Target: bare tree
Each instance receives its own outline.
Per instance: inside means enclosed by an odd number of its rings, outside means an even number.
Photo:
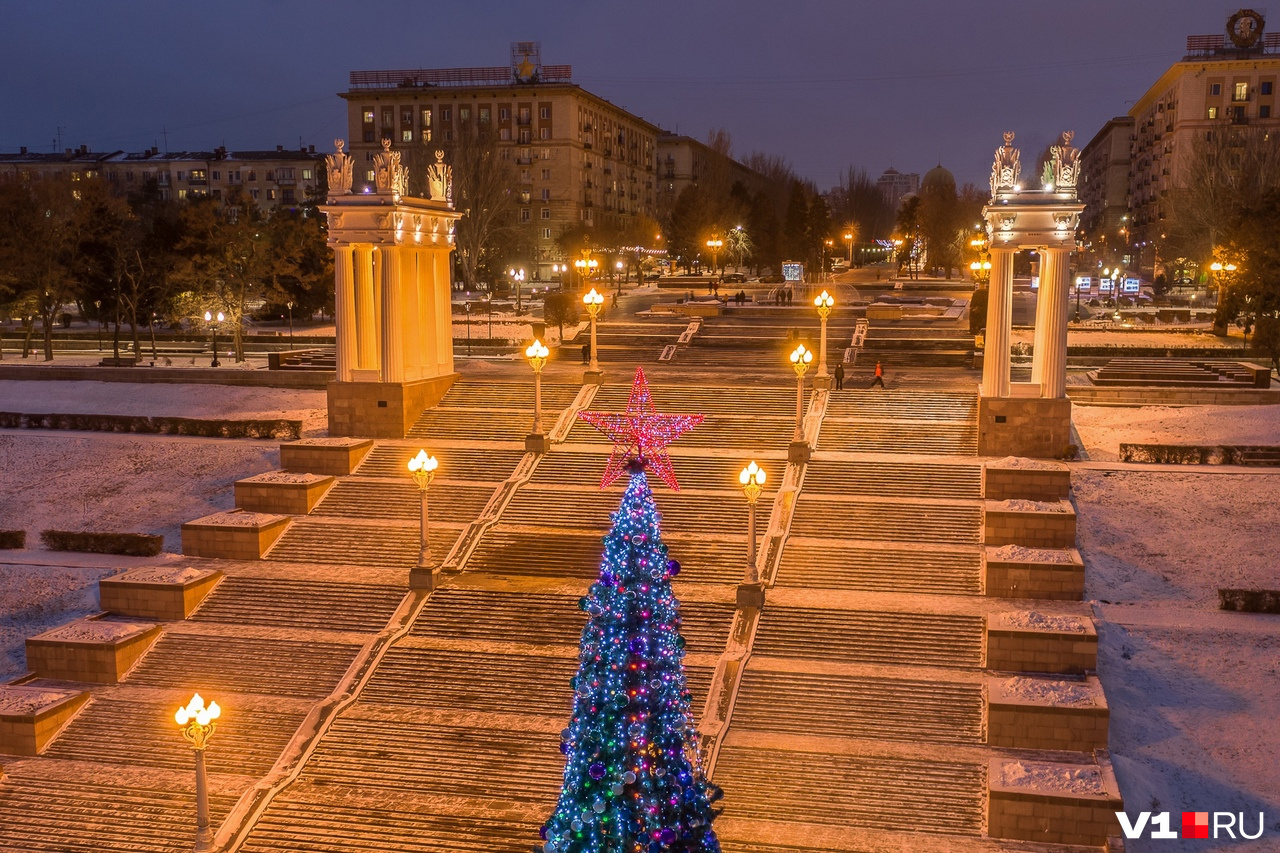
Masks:
[[[453,191],[455,207],[464,214],[457,226],[456,236],[457,258],[463,280],[468,289],[474,289],[484,268],[502,262],[499,247],[512,242],[517,236],[516,207],[517,172],[509,159],[510,149],[500,149],[492,132],[475,126],[463,126],[448,149],[453,172]]]

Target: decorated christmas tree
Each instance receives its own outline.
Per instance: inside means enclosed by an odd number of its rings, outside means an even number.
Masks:
[[[712,827],[719,790],[702,775],[683,663],[684,641],[680,634],[679,604],[671,588],[671,578],[679,572],[679,562],[669,558],[645,469],[656,472],[674,489],[679,489],[663,447],[682,432],[701,422],[701,416],[655,415],[642,371],[638,371],[626,415],[586,412],[581,417],[609,434],[616,443],[601,488],[626,473],[630,479],[605,541],[599,576],[579,605],[590,615],[582,634],[578,671],[572,680],[575,695],[572,721],[562,734],[562,750],[567,756],[563,785],[555,811],[542,829],[542,853],[714,853],[720,849]]]

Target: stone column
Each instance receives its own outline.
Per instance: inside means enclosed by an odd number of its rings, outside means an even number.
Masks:
[[[452,341],[451,266],[451,247],[444,245],[432,249],[434,277],[430,283],[431,291],[434,295],[437,329],[437,340],[441,343],[436,353],[437,359],[437,373],[441,375],[453,373],[454,367]]]
[[[1008,397],[1010,393],[1010,353],[1012,314],[1013,268],[1014,250],[993,247],[991,251],[991,274],[989,284],[989,298],[985,342],[983,378],[981,389],[984,397]]]
[[[1042,398],[1061,398],[1065,396],[1066,360],[1069,299],[1069,252],[1065,248],[1044,249],[1041,278],[1040,308],[1037,312],[1037,337],[1039,344],[1034,356],[1033,375],[1040,384]]]
[[[1039,286],[1037,294],[1036,311],[1033,330],[1031,383],[1038,386],[1042,383],[1043,356],[1045,345],[1045,333],[1051,293],[1048,283],[1051,276],[1050,263],[1048,253],[1044,248],[1039,248]]]
[[[357,326],[354,249],[348,245],[335,246],[335,296],[336,380],[344,382],[352,381],[352,368],[358,367]]]
[[[353,248],[355,295],[356,311],[357,366],[362,370],[377,370],[378,366],[376,317],[377,313],[375,298],[373,247],[366,245]]]
[[[393,245],[379,248],[379,262],[381,277],[381,382],[394,383],[404,382],[404,362],[401,295],[400,290],[401,250]]]

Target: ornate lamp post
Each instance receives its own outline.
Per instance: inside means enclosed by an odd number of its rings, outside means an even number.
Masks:
[[[526,440],[526,450],[532,452],[545,452],[546,446],[546,440],[542,429],[540,376],[549,355],[549,349],[540,341],[536,339],[525,349],[525,354],[528,359],[533,370],[535,382],[533,430]]]
[[[211,367],[219,367],[220,363],[218,358],[217,337],[217,325],[223,322],[225,318],[224,312],[219,311],[214,315],[207,310],[204,315],[205,322],[210,325],[212,332],[212,356]]]
[[[592,272],[599,266],[599,262],[594,259],[590,258],[590,249],[583,249],[583,258],[574,261],[574,266],[577,268],[581,278],[582,286],[586,287],[588,278]]]
[[[969,266],[971,273],[971,277],[976,287],[980,289],[986,286],[990,276],[991,262],[989,261],[982,262],[974,261]]]
[[[420,554],[417,568],[425,571],[429,574],[432,568],[429,542],[428,491],[438,466],[438,462],[436,458],[427,454],[424,450],[420,450],[417,455],[408,461],[408,469],[420,492]]]
[[[828,250],[834,247],[834,241],[830,239],[825,239],[823,242],[821,269],[821,280],[827,280],[828,274],[826,263],[828,252]]]
[[[713,262],[712,277],[716,275],[718,264],[718,253],[723,245],[723,241],[717,238],[706,240],[706,245],[711,251],[713,255]]]
[[[752,584],[758,583],[760,579],[757,555],[756,522],[756,503],[762,492],[766,477],[766,472],[753,461],[740,473],[739,481],[748,503],[748,562],[745,583]]]
[[[827,347],[827,324],[828,318],[834,304],[834,298],[825,290],[813,300],[820,319],[820,345],[818,369],[815,379],[815,388],[830,388],[830,378],[828,374],[826,365]]]
[[[582,300],[590,318],[590,361],[588,375],[597,379],[601,373],[598,362],[597,347],[597,318],[605,298],[593,287],[588,293],[584,295]]]
[[[1209,269],[1213,272],[1216,282],[1217,289],[1216,298],[1216,305],[1219,311],[1226,298],[1227,277],[1237,270],[1237,265],[1229,261],[1225,263],[1216,261],[1211,263]],[[1215,334],[1226,335],[1227,331],[1226,321],[1215,314],[1214,329]]]
[[[101,312],[101,300],[94,300],[96,320],[99,327],[98,332],[98,350],[101,352],[104,346],[103,341],[103,326]],[[206,312],[206,321],[210,317]]]
[[[792,365],[797,377],[797,392],[796,425],[789,458],[793,461],[807,461],[808,450],[803,431],[804,405],[804,376],[813,358],[813,354],[801,343],[789,356]]]
[[[513,268],[509,270],[509,274],[512,279],[515,286],[517,299],[517,314],[522,313],[522,284],[525,279],[525,270]]]
[[[187,705],[178,709],[174,717],[182,735],[190,744],[195,756],[197,827],[193,850],[197,853],[213,850],[213,838],[210,826],[207,785],[204,752],[216,728],[216,720],[220,717],[221,709],[216,702],[212,702],[206,707],[203,699],[197,692]]]
[[[617,295],[622,296],[623,285],[625,281],[624,268],[624,262],[620,260],[615,262],[615,267],[618,281],[617,290]]]
[[[289,334],[292,338],[294,334],[292,316],[292,309],[295,303],[289,300],[286,304],[288,314]]]
[[[843,240],[847,243],[848,249],[848,264],[851,269],[853,266],[853,247],[854,233],[851,231],[846,231],[843,235]]]
[[[464,302],[464,309],[466,317],[467,337],[467,355],[471,356],[471,331],[470,316],[472,308],[471,301]]]

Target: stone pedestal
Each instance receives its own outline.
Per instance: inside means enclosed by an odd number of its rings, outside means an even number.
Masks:
[[[599,385],[603,383],[604,379],[604,370],[599,370],[595,371],[587,370],[583,372],[583,379],[582,384],[587,385]]]
[[[409,584],[410,590],[419,590],[432,591],[438,588],[442,582],[443,576],[441,568],[437,566],[428,568],[420,567],[413,567],[410,571]]]
[[[69,690],[53,690],[33,687],[13,686],[0,686],[0,754],[27,756],[38,756],[87,701],[90,696],[89,692]]]
[[[235,506],[248,512],[295,515],[306,515],[316,506],[335,481],[333,476],[283,471],[275,471],[262,474],[236,481],[234,488]]]
[[[1078,550],[1024,548],[1019,546],[986,547],[984,558],[985,594],[989,597],[1080,601],[1084,594],[1084,567]]]
[[[1070,490],[1070,470],[1062,463],[1039,462],[1034,464],[1038,467],[1021,467],[1015,464],[992,461],[986,464],[984,470],[984,497],[988,500],[1002,500],[1019,499],[1039,501],[1055,501],[1068,499]]]
[[[1064,500],[1044,502],[1020,500],[1001,501],[985,501],[984,506],[984,543],[990,546],[1014,545],[1042,549],[1062,549],[1075,547],[1076,515],[1071,504]]]
[[[37,635],[26,640],[27,667],[39,677],[57,680],[116,684],[161,635],[161,626],[153,624],[92,619],[83,619]]]
[[[812,450],[808,443],[803,441],[793,441],[789,444],[788,451],[788,462],[792,464],[807,464],[811,458]]]
[[[542,454],[549,452],[551,444],[549,437],[544,433],[529,433],[525,439],[525,451],[528,452]]]
[[[814,376],[812,383],[813,390],[820,390],[829,391],[833,387],[834,381],[831,375],[825,376]]]
[[[1041,398],[1037,396],[980,396],[978,402],[978,422],[979,456],[1016,456],[1038,458],[1057,458],[1062,457],[1071,441],[1071,403],[1069,398]]]
[[[121,574],[99,580],[100,602],[103,610],[115,615],[160,621],[177,621],[186,619],[223,577],[222,571],[189,567],[177,568],[140,567]]]
[[[281,515],[235,511],[228,511],[207,516],[182,525],[182,547],[183,555],[238,560],[260,560],[289,525],[289,517]]]
[[[1095,677],[1080,681],[1068,681],[1039,677],[1020,676],[1012,678],[988,678],[986,686],[988,701],[988,745],[1008,748],[1084,752],[1107,747],[1109,711],[1101,686]]]
[[[1117,782],[1108,763],[1090,764],[1074,764],[993,759],[988,768],[988,835],[993,838],[1026,840],[1047,843],[1071,844],[1102,848],[1110,836],[1119,834],[1119,825],[1115,813],[1124,809]]]
[[[1047,673],[1052,674],[1080,674],[1096,670],[1098,638],[1092,620],[1086,617],[1043,615],[1030,610],[987,615],[986,668],[994,671]]]
[[[400,382],[330,382],[327,389],[329,431],[331,435],[403,439],[425,409],[437,404],[458,377],[456,372],[428,379]]]
[[[373,447],[375,442],[367,439],[347,438],[316,438],[301,440],[281,445],[280,451],[281,467],[286,471],[294,473],[306,473],[331,476],[346,476],[351,475]]]
[[[762,611],[765,601],[765,591],[763,581],[753,583],[742,583],[738,585],[736,595],[736,605],[738,609],[754,608]]]

